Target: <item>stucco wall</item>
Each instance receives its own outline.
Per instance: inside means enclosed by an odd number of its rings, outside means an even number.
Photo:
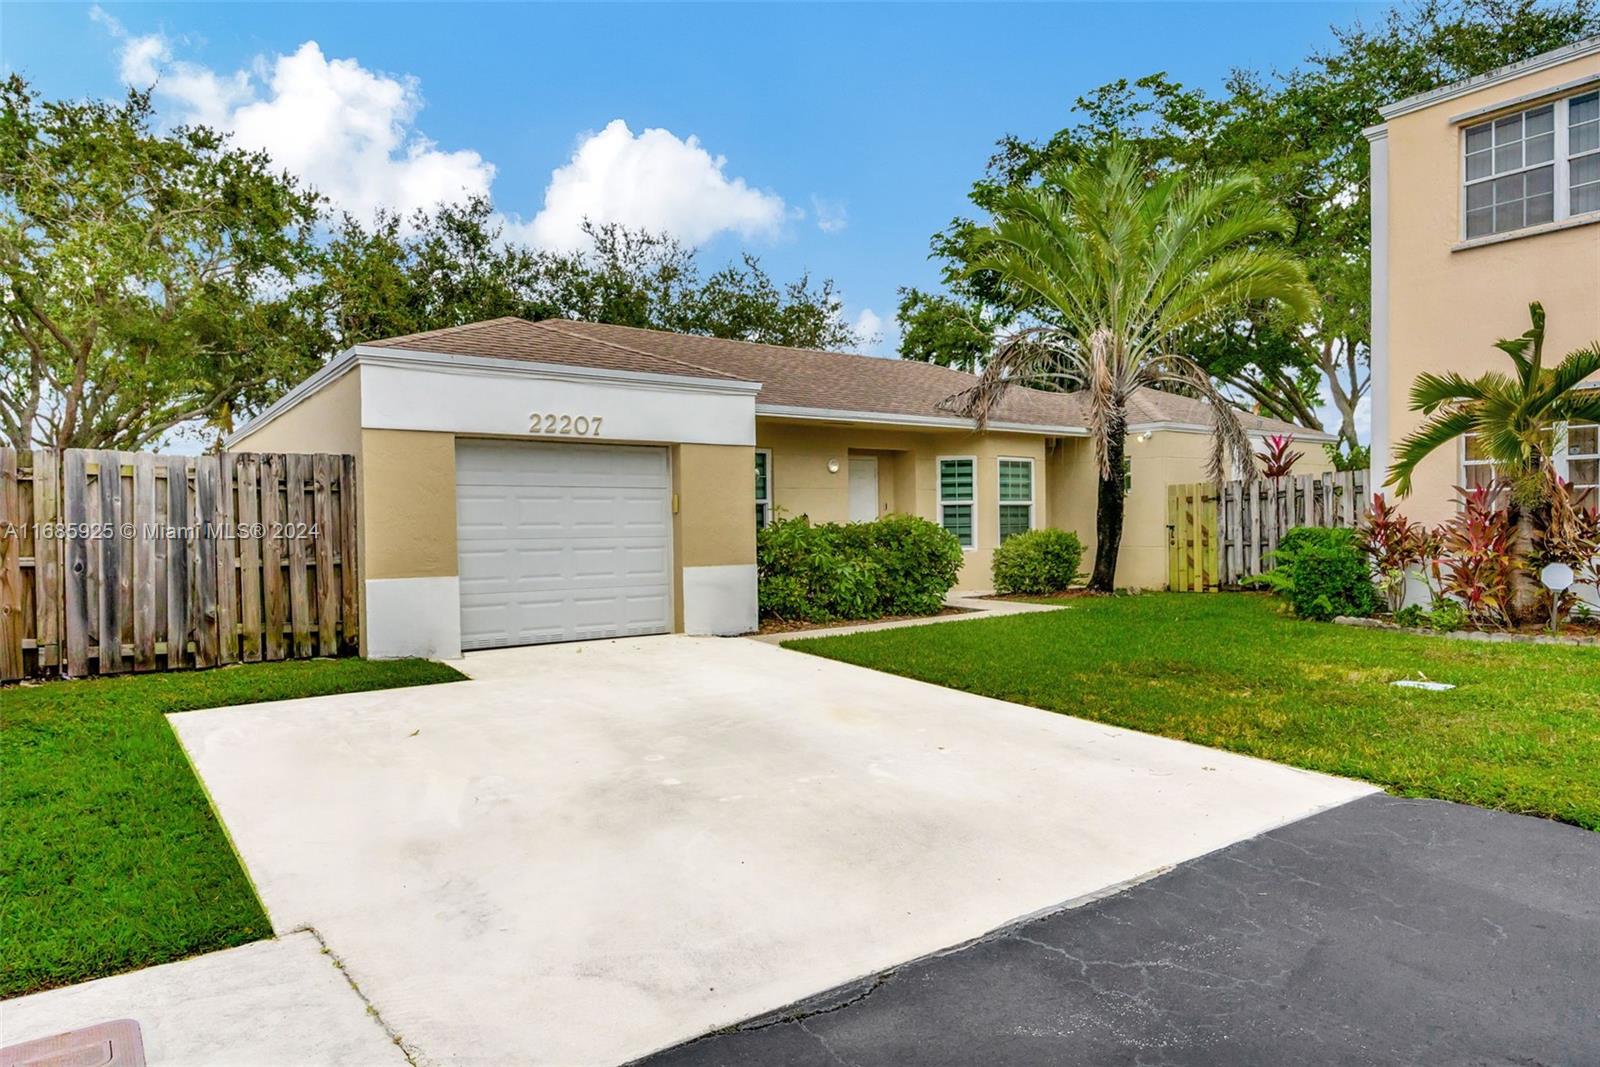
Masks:
[[[762,418],[757,420],[757,447],[772,451],[772,500],[780,516],[808,515],[814,522],[848,521],[848,459],[853,455],[876,455],[879,460],[879,514],[901,513],[937,520],[937,462],[940,457],[975,457],[976,475],[974,547],[965,552],[965,562],[956,587],[961,591],[992,588],[991,564],[993,548],[998,542],[998,461],[1001,457],[1034,459],[1035,526],[1048,525],[1050,504],[1045,437],[1035,435],[862,427],[779,421]],[[828,471],[828,460],[838,460],[838,472]]]
[[[229,447],[235,451],[284,452],[330,452],[360,456],[362,444],[361,397],[360,367],[356,367],[274,419],[241,435]]]
[[[1529,327],[1528,302],[1541,300],[1548,314],[1546,362],[1600,337],[1600,224],[1582,225],[1461,249],[1462,127],[1450,119],[1600,73],[1600,55],[1591,55],[1394,118],[1387,123],[1388,255],[1386,282],[1382,280],[1383,263],[1373,264],[1388,299],[1389,328],[1386,381],[1375,382],[1374,414],[1375,462],[1420,424],[1421,416],[1410,409],[1408,394],[1418,372],[1454,370],[1471,378],[1489,370],[1510,371],[1510,360],[1490,346],[1499,338],[1517,336]],[[1432,523],[1451,515],[1461,456],[1459,445],[1439,449],[1417,469],[1415,491],[1402,507],[1409,517]],[[1506,110],[1522,110],[1534,102],[1525,100]]]

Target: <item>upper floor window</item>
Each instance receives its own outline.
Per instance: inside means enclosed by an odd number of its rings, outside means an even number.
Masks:
[[[1463,135],[1464,232],[1467,239],[1505,233],[1600,210],[1600,91],[1556,101],[1467,127]]]

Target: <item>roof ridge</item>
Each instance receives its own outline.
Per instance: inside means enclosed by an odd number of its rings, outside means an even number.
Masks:
[[[511,315],[496,318],[414,332],[408,334],[386,337],[359,343],[380,346],[392,345],[397,342],[444,335],[454,335],[505,322],[521,322],[534,325],[532,321]]]
[[[544,319],[531,322],[530,325],[536,328],[544,328],[568,338],[596,343],[648,358],[671,363],[712,376],[729,380],[743,380],[736,376],[720,370],[703,366],[656,352],[636,348],[603,338],[562,329],[560,325],[573,321],[564,319]]]
[[[705,340],[809,354],[860,360],[870,360],[879,363],[897,363],[913,366],[931,367],[941,372],[959,375],[968,378],[977,377],[967,372],[933,363],[907,359],[899,356],[876,356],[860,353],[822,349],[700,334],[692,334],[675,331],[610,323],[589,322],[584,320],[563,320],[586,326],[598,326],[610,329],[620,329],[694,340]]]

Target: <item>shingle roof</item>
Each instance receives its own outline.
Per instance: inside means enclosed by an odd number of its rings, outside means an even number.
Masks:
[[[787,347],[564,319],[532,321],[508,317],[372,342],[364,346],[762,383],[756,402],[763,407],[803,408],[830,412],[951,418],[939,403],[973,385],[977,377],[964,372],[921,362]],[[1019,388],[1010,389],[992,418],[996,423],[1057,428],[1086,425],[1085,399],[1080,395]],[[1129,424],[1167,423],[1209,426],[1212,419],[1203,401],[1145,388],[1133,396]],[[1310,432],[1289,422],[1242,414],[1247,430],[1303,434]]]

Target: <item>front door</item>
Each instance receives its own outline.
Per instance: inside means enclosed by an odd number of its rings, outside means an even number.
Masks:
[[[853,522],[872,521],[878,517],[879,488],[878,483],[878,457],[861,457],[849,458],[849,520]]]

